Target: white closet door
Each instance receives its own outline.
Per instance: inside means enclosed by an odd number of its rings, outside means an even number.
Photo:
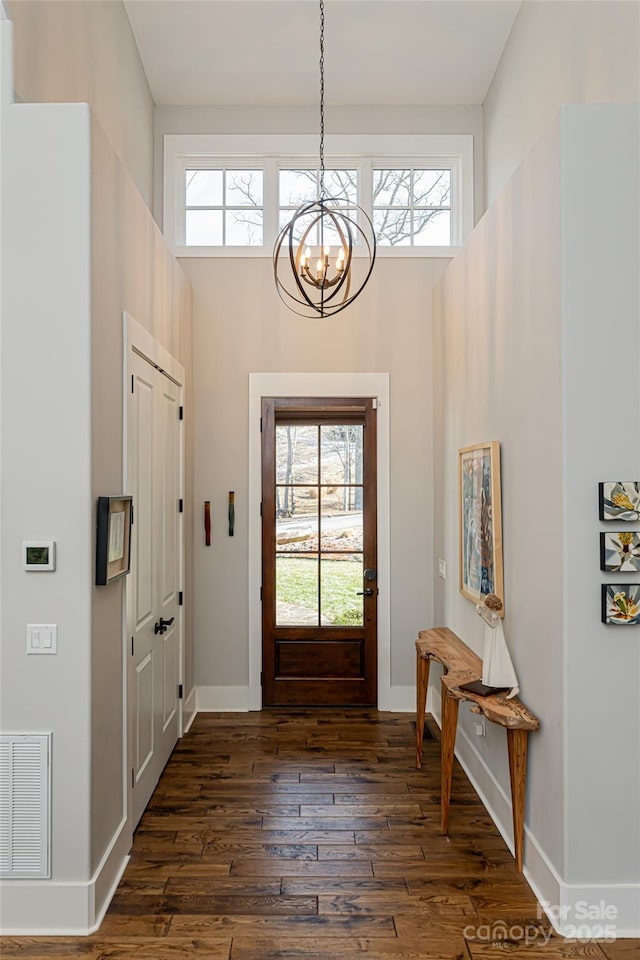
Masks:
[[[180,515],[179,511],[181,447],[179,412],[180,387],[132,350],[129,357],[129,391],[127,424],[128,468],[128,489],[134,496],[134,516],[131,569],[127,585],[127,610],[130,649],[128,683],[128,704],[133,796],[132,804],[133,826],[139,821],[177,740],[179,731],[179,709],[180,637],[178,607],[178,592],[180,588]]]

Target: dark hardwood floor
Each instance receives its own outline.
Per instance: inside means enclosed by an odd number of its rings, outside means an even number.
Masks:
[[[425,744],[424,770],[415,770],[415,744],[410,715],[371,712],[309,709],[240,714],[201,714],[174,752],[136,833],[130,862],[99,932],[87,938],[4,938],[0,943],[1,957],[163,960],[341,960],[494,960],[498,958],[628,960],[640,956],[640,941],[572,943],[551,934],[547,920],[538,917],[536,901],[492,822],[457,763],[454,774],[449,840],[439,830],[439,745],[434,739]]]

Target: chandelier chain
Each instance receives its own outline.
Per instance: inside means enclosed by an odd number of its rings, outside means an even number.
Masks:
[[[273,261],[274,276],[277,292],[287,307],[300,316],[330,318],[351,304],[366,286],[374,266],[376,255],[376,237],[371,220],[367,213],[353,201],[344,209],[338,198],[327,198],[325,190],[325,57],[325,0],[319,0],[320,22],[320,56],[319,60],[320,92],[319,192],[316,200],[303,202],[280,232],[274,248]],[[352,273],[352,261],[357,252],[361,261],[355,279]]]
[[[324,0],[320,0],[320,59],[319,63],[320,71],[320,148],[319,152],[320,158],[320,198],[324,200],[325,192],[325,185],[324,138],[325,134],[324,123],[324,95],[325,91],[324,80],[324,42],[325,20]]]

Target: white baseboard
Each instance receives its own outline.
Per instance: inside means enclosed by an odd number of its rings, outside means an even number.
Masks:
[[[416,690],[414,685],[406,686],[390,686],[386,691],[379,693],[379,698],[378,709],[382,711],[415,713],[416,707]]]
[[[126,818],[118,827],[95,873],[89,881],[23,880],[5,880],[0,883],[0,934],[4,936],[83,936],[95,932],[99,927],[128,862],[132,839]]]
[[[640,884],[617,884],[583,885],[565,883],[529,829],[525,825],[524,875],[557,933],[568,938],[588,936],[587,927],[591,930],[594,939],[599,936],[598,926],[613,924],[616,939],[640,937]],[[513,852],[512,802],[460,726],[456,738],[456,757],[509,848]],[[589,907],[600,908],[602,903],[616,910],[615,919],[586,918],[585,914]],[[429,687],[429,710],[441,728],[440,697],[435,688]]]
[[[247,686],[197,686],[196,691],[196,712],[245,712],[251,710],[251,688]]]
[[[543,905],[557,932],[566,937],[580,939],[601,936],[619,939],[640,938],[640,884],[575,884],[563,883],[559,907],[548,906]],[[600,933],[599,927],[605,927],[604,934]]]
[[[184,702],[183,707],[182,717],[183,735],[188,732],[197,714],[196,699],[196,687],[194,686]]]

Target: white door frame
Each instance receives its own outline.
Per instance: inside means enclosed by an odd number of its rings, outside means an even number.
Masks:
[[[180,404],[183,405],[185,377],[184,367],[132,316],[125,310],[123,316],[123,490],[128,483],[128,399],[130,387],[129,357],[132,350],[177,384],[180,389]],[[125,758],[125,781],[127,820],[131,819],[132,811],[131,758],[131,732],[129,728],[129,700],[128,683],[130,648],[126,598],[127,580],[125,576],[125,598],[123,618],[125,626],[124,637],[124,666],[123,675],[124,733],[123,754]],[[179,682],[184,686],[185,674],[184,607],[178,607]],[[183,590],[185,565],[185,541],[184,524],[182,524],[180,539],[180,554],[178,562],[180,585]],[[184,496],[185,452],[184,431],[181,431],[179,484],[181,496]],[[178,737],[183,735],[184,698],[178,702]]]
[[[378,709],[392,710],[391,688],[390,531],[389,429],[389,373],[250,373],[249,378],[249,567],[248,571],[249,589],[249,710],[260,710],[262,703],[260,674],[262,665],[262,613],[260,595],[262,572],[262,527],[260,513],[262,468],[260,421],[262,397],[370,397],[378,399],[377,432],[377,487],[378,587],[380,592],[378,607]]]

